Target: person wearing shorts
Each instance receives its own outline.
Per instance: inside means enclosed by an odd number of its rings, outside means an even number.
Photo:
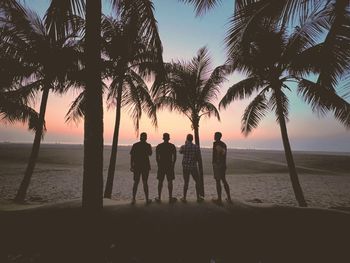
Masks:
[[[212,157],[212,161],[214,176],[214,178],[216,182],[216,187],[217,191],[218,199],[214,199],[213,201],[218,203],[222,203],[222,192],[221,183],[222,181],[227,197],[227,201],[231,202],[231,199],[229,186],[226,179],[226,161],[227,147],[225,143],[221,141],[222,135],[220,132],[216,132],[214,136],[213,150]]]
[[[148,183],[148,179],[150,168],[150,163],[149,158],[152,154],[152,148],[150,144],[146,142],[147,140],[147,134],[143,132],[140,135],[140,141],[134,144],[133,145],[130,152],[130,171],[132,171],[134,176],[133,180],[134,178],[132,204],[136,203],[136,195],[138,186],[141,178],[142,178],[143,186],[146,199],[146,203],[151,203],[151,200],[149,198]]]
[[[173,198],[172,194],[173,188],[173,181],[175,178],[174,167],[176,160],[176,148],[174,144],[170,143],[169,144],[170,136],[168,133],[164,133],[163,138],[164,142],[160,144],[156,147],[156,159],[158,167],[157,177],[158,181],[158,196],[156,199],[157,202],[161,202],[161,194],[164,180],[166,175],[168,184],[169,198],[169,203],[176,202],[176,198]]]
[[[185,146],[184,144],[180,148],[180,154],[183,154],[182,167],[183,165],[183,175],[184,181],[183,196],[181,199],[182,202],[186,202],[187,194],[187,192],[189,184],[190,175],[191,175],[195,182],[197,201],[200,202],[204,200],[204,199],[201,195],[200,197],[199,180],[199,174],[197,165],[199,158],[200,155],[199,148],[196,144],[193,144],[193,136],[192,134],[188,134],[186,138]]]

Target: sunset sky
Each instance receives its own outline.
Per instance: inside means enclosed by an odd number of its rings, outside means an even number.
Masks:
[[[181,3],[175,0],[154,0],[155,8],[164,49],[164,60],[169,61],[173,59],[189,59],[194,56],[199,48],[207,46],[214,58],[216,67],[225,61],[225,47],[223,43],[229,17],[233,9],[233,1],[228,0],[223,4],[202,17],[196,18],[192,7]],[[296,150],[350,151],[350,131],[347,130],[330,115],[321,118],[312,112],[309,106],[296,96],[294,89],[290,94],[291,101],[290,106],[290,120],[287,124],[292,148]],[[240,120],[247,101],[233,102],[228,109],[221,111],[221,123],[214,119],[207,120],[203,119],[200,125],[201,142],[203,146],[211,146],[213,133],[220,130],[223,134],[223,140],[231,147],[235,148],[282,149],[279,127],[275,120],[275,116],[271,114],[261,122],[260,126],[248,137],[244,137],[240,132]],[[83,121],[78,125],[64,123],[64,117],[71,102],[78,93],[70,93],[63,96],[51,94],[49,98],[46,119],[47,131],[43,143],[83,143]],[[187,133],[192,133],[189,120],[174,112],[164,111],[158,114],[159,125],[157,129],[153,128],[150,122],[145,116],[142,120],[140,130],[148,133],[150,143],[155,144],[160,143],[163,132],[169,132],[173,143],[177,145],[182,144]],[[0,129],[0,141],[21,142],[32,142],[34,134],[28,131],[24,124],[9,125],[2,122]],[[137,140],[133,125],[126,112],[123,111],[120,135],[120,144],[131,144]],[[115,109],[105,109],[104,116],[104,136],[105,144],[111,144],[115,115]],[[26,0],[27,5],[40,14],[44,13],[48,5],[49,0]],[[222,87],[221,98],[225,93],[228,87],[244,77],[234,73]],[[104,4],[104,14],[111,14],[109,4]],[[38,108],[40,102],[39,97],[35,107]]]

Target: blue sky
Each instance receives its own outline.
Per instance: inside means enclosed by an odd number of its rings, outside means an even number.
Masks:
[[[164,49],[164,60],[169,61],[173,59],[190,59],[200,47],[207,46],[213,56],[216,67],[225,61],[225,52],[224,39],[228,20],[233,10],[234,2],[229,0],[223,2],[220,6],[201,17],[196,17],[192,6],[181,3],[175,0],[154,0],[155,12]],[[303,101],[292,92],[290,96],[291,104],[290,119],[288,127],[292,148],[297,150],[350,151],[350,133],[330,115],[319,119]],[[270,114],[252,134],[247,138],[240,134],[240,119],[248,101],[234,102],[227,110],[221,112],[222,121],[210,120],[203,120],[200,127],[202,145],[210,147],[212,140],[212,134],[219,129],[224,134],[223,138],[230,147],[282,149],[279,128],[275,121],[274,115]],[[70,102],[77,94],[72,92],[62,96],[50,95],[47,113],[47,132],[44,142],[83,143],[83,127],[82,122],[79,126],[64,123],[64,115],[68,108]],[[173,143],[181,144],[185,135],[191,131],[190,125],[186,119],[178,114],[166,111],[159,114],[159,126],[157,130],[152,128],[149,121],[145,117],[141,123],[141,130],[149,133],[149,141],[154,144],[160,141],[162,133],[166,131],[173,135]],[[33,141],[33,134],[27,131],[25,126],[18,124],[14,126],[1,124],[0,131],[0,141],[29,142]],[[126,112],[122,112],[121,144],[129,144],[136,140],[136,136]],[[114,122],[114,110],[105,112],[105,143],[110,145]],[[50,0],[25,0],[26,4],[39,13],[44,14]],[[241,79],[241,75],[235,74],[230,77],[228,82],[223,85],[221,96],[223,96],[228,87]],[[104,1],[104,14],[111,14],[110,5]],[[38,108],[39,99],[35,107]]]

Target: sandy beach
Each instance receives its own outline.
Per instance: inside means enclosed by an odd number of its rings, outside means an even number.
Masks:
[[[295,206],[296,202],[292,191],[283,151],[249,150],[230,149],[228,153],[228,163],[227,178],[231,188],[232,198],[248,202],[261,202]],[[77,145],[42,144],[39,158],[28,193],[28,201],[35,203],[50,203],[80,198],[82,187],[82,174],[83,146]],[[304,193],[309,205],[315,207],[350,207],[350,153],[295,152],[294,155]],[[0,200],[5,201],[13,198],[22,178],[30,150],[30,144],[0,144]],[[121,146],[118,153],[117,164],[113,193],[113,199],[122,200],[131,200],[132,176],[129,170],[129,156],[130,146]],[[211,165],[211,149],[202,149],[205,177],[205,192],[208,199],[215,197],[216,193],[215,184],[212,174]],[[176,166],[176,178],[174,184],[174,195],[181,198],[183,182],[181,167],[181,160],[182,156],[178,154],[178,160]],[[152,154],[151,161],[152,168],[149,179],[150,193],[151,198],[156,197],[157,186],[155,156]],[[110,146],[106,146],[104,154],[104,175],[107,173],[110,150]],[[190,182],[189,196],[194,198],[195,194],[193,181]],[[138,196],[141,203],[143,198],[142,186],[140,186]],[[167,199],[167,189],[165,185],[163,192],[163,198]]]

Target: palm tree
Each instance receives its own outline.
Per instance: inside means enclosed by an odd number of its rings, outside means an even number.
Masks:
[[[23,202],[34,170],[39,151],[40,145],[44,130],[45,114],[50,89],[56,92],[64,92],[69,84],[66,77],[66,73],[70,68],[75,67],[76,63],[74,45],[75,32],[71,31],[70,34],[62,38],[52,38],[45,26],[45,22],[32,11],[26,8],[14,6],[16,7],[7,10],[10,14],[2,25],[3,39],[2,45],[6,46],[6,54],[11,57],[28,70],[24,71],[18,71],[17,74],[24,74],[18,77],[20,80],[21,90],[27,90],[28,95],[42,91],[42,95],[39,114],[35,131],[35,136],[33,145],[28,164],[22,182],[15,198],[16,201]]]
[[[74,27],[74,23],[71,23],[69,18],[74,14],[82,14],[85,9],[86,29],[85,57],[86,65],[86,76],[85,80],[86,88],[86,109],[84,117],[84,152],[83,207],[92,210],[101,209],[103,205],[103,132],[102,86],[101,81],[101,0],[51,0],[50,9],[48,13],[51,28],[54,28],[57,35],[66,32],[67,28]],[[144,36],[150,39],[150,43],[161,46],[156,20],[153,13],[153,4],[151,0],[136,0],[132,1],[122,0],[111,0],[113,6],[117,13],[121,14],[125,17],[130,16],[136,16],[141,26],[140,30]]]
[[[122,17],[118,20],[111,18],[104,18],[102,25],[103,37],[105,44],[104,53],[108,58],[107,73],[112,80],[110,87],[110,92],[108,98],[116,100],[116,117],[107,180],[104,195],[105,198],[111,198],[112,193],[117,153],[121,114],[121,106],[128,107],[131,112],[131,116],[134,121],[135,129],[139,131],[139,122],[143,110],[147,112],[153,123],[156,125],[156,110],[147,87],[142,78],[148,75],[152,71],[157,71],[157,66],[162,65],[162,47],[157,45],[153,46],[148,45],[149,39],[143,36],[139,29],[141,28],[137,16],[132,16],[126,19]]]
[[[247,136],[259,123],[269,110],[274,111],[280,128],[284,149],[294,193],[299,206],[307,206],[298,177],[287,132],[286,122],[288,118],[289,101],[285,91],[291,89],[290,82],[298,82],[298,94],[302,96],[306,102],[310,104],[314,110],[327,111],[334,111],[336,117],[348,127],[350,126],[350,105],[333,91],[314,83],[306,78],[311,74],[318,74],[321,69],[319,64],[322,59],[316,52],[322,52],[323,47],[326,43],[316,44],[314,39],[309,34],[305,34],[304,28],[297,27],[291,35],[286,34],[286,30],[279,30],[268,22],[261,25],[254,34],[247,35],[243,41],[237,45],[230,63],[232,70],[239,70],[246,74],[247,78],[235,84],[230,88],[220,102],[220,106],[226,107],[235,100],[246,98],[256,95],[243,113],[241,131]]]
[[[349,75],[350,63],[350,30],[349,26],[350,20],[350,2],[347,0],[330,0],[326,1],[318,0],[311,0],[307,1],[301,0],[257,0],[253,1],[241,0],[235,0],[235,10],[230,21],[230,26],[227,33],[226,40],[228,51],[228,57],[231,57],[239,44],[250,32],[254,32],[256,28],[263,20],[267,18],[280,28],[299,26],[304,27],[306,32],[307,32],[320,42],[324,38],[322,50],[319,54],[322,59],[320,71],[318,75],[318,84],[334,91],[339,84],[343,77]],[[221,3],[221,0],[180,0],[183,2],[189,3],[194,5],[198,16]],[[305,28],[305,21],[308,27]],[[314,20],[309,20],[311,16]]]
[[[226,67],[222,66],[216,67],[213,71],[211,66],[212,60],[205,46],[198,51],[196,56],[190,62],[181,61],[173,62],[165,65],[167,76],[165,82],[160,85],[155,93],[157,98],[156,103],[159,108],[167,107],[171,110],[176,110],[186,116],[191,122],[195,137],[195,143],[200,147],[199,127],[200,121],[203,116],[209,118],[213,116],[220,120],[220,116],[218,111],[213,102],[216,99],[219,92],[220,85],[225,81]],[[201,156],[199,164],[201,196],[204,195],[203,168]]]
[[[112,193],[115,169],[118,146],[118,142],[122,107],[126,108],[134,122],[135,130],[139,131],[139,122],[142,116],[144,110],[151,119],[155,126],[157,122],[156,115],[156,109],[143,78],[148,76],[152,70],[158,72],[157,68],[162,65],[161,50],[148,46],[147,39],[139,36],[137,21],[123,21],[123,19],[115,19],[111,17],[103,17],[102,23],[103,55],[104,59],[103,64],[105,80],[111,80],[108,96],[109,105],[116,107],[116,117],[107,179],[104,197],[110,199]],[[72,104],[70,109],[67,114],[67,121],[77,121],[85,115],[86,100],[84,90]]]

